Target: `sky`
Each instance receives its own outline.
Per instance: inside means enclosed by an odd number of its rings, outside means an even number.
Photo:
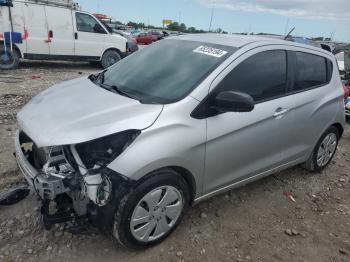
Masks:
[[[291,28],[295,27],[293,35],[309,37],[323,36],[324,37],[332,37],[337,41],[350,42],[350,0],[130,0],[74,0],[79,3],[84,11],[88,11],[94,13],[102,13],[123,22],[133,21],[158,26],[162,26],[162,19],[169,19],[186,24],[186,26],[193,26],[199,29],[209,30],[211,13],[213,12],[212,29],[220,28],[230,33],[239,32],[259,33],[260,32],[285,35]]]

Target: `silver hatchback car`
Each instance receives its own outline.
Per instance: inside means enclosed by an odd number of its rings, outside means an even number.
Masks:
[[[187,207],[214,195],[250,182],[295,165],[302,164],[310,170],[319,172],[331,161],[343,132],[344,120],[343,90],[335,58],[331,53],[318,48],[285,41],[257,37],[207,34],[177,36],[160,41],[128,57],[100,73],[55,85],[36,96],[18,113],[19,130],[15,141],[17,162],[26,179],[43,201],[41,210],[45,227],[50,228],[52,224],[88,218],[91,223],[106,232],[111,232],[123,245],[134,248],[151,246],[165,239],[178,225]]]

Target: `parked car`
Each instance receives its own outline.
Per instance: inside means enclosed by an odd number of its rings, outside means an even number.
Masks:
[[[138,50],[138,48],[137,41],[128,33],[124,31],[115,29],[109,25],[114,25],[112,24],[108,25],[108,24],[101,20],[100,20],[105,26],[109,33],[113,34],[117,34],[127,39],[127,54],[130,54]]]
[[[149,31],[150,34],[154,36],[155,41],[156,41],[160,40],[164,38],[164,34],[163,33],[159,31],[153,30],[154,31]]]
[[[127,33],[127,32],[120,30],[113,30],[114,32],[115,33],[120,35],[124,37],[128,40],[127,45],[127,49],[128,49],[130,53],[132,53],[138,50],[138,44],[136,40],[132,35]]]
[[[0,69],[11,69],[16,68],[21,58],[27,59],[83,61],[91,61],[100,62],[105,69],[127,55],[127,40],[119,35],[110,33],[102,23],[91,14],[77,9],[75,5],[67,6],[71,1],[62,1],[66,4],[55,3],[52,1],[41,0],[37,1],[27,1],[13,0],[13,7],[4,6],[0,6],[0,32],[6,32],[0,35]],[[8,7],[12,14],[12,22],[9,17]],[[13,27],[13,31],[11,28],[11,23]]]
[[[120,61],[102,72],[55,85],[33,98],[17,115],[20,131],[16,134],[15,145],[17,162],[26,179],[41,198],[44,224],[49,227],[54,223],[85,217],[102,230],[111,232],[123,245],[134,248],[151,246],[165,239],[179,224],[187,207],[213,196],[295,165],[301,164],[310,171],[320,172],[331,162],[344,129],[344,92],[334,56],[325,50],[288,41],[249,36],[210,34],[196,34],[169,38],[155,43]],[[51,202],[56,202],[57,210],[54,214],[49,208]]]
[[[145,32],[142,32],[132,36],[137,42],[137,43],[142,44],[150,44],[154,42],[155,40],[156,42],[156,37],[149,33]]]
[[[176,36],[182,34],[180,32],[176,31],[171,31],[167,34],[170,36]]]

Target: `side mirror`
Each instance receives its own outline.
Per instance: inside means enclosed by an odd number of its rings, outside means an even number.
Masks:
[[[220,113],[231,112],[249,112],[253,110],[255,105],[254,99],[249,95],[245,93],[230,91],[224,91],[219,93],[216,97],[214,101],[214,105],[215,109],[219,111]]]

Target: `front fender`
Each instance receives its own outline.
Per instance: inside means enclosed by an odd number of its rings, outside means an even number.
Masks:
[[[190,113],[198,102],[190,101],[186,98],[187,101],[181,101],[177,103],[165,106],[161,114],[153,126],[143,131],[130,146],[109,165],[109,168],[134,180],[138,180],[153,171],[162,168],[172,166],[176,166],[184,168],[192,174],[195,181],[197,190],[196,194],[201,194],[202,190],[202,183],[204,170],[206,131],[206,120],[198,120],[190,117]],[[177,105],[182,103],[182,106]]]

